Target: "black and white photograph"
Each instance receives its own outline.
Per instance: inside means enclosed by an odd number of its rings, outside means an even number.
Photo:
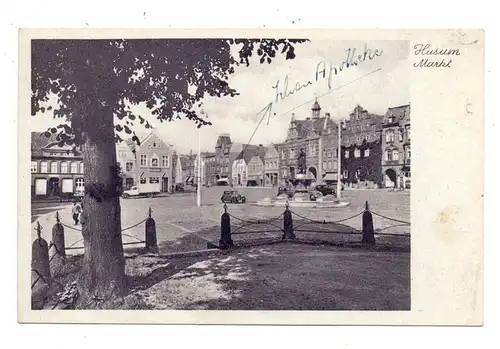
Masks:
[[[467,271],[442,252],[449,246],[462,246],[455,256],[477,256],[479,237],[468,233],[474,223],[463,215],[462,200],[480,193],[472,186],[456,191],[466,173],[445,171],[459,160],[443,155],[453,149],[474,163],[460,138],[444,137],[445,121],[447,134],[459,130],[469,140],[478,135],[474,129],[463,127],[478,110],[472,95],[435,93],[435,98],[421,98],[434,89],[438,91],[447,71],[458,86],[467,86],[463,56],[477,57],[476,47],[450,44],[445,33],[427,41],[416,34],[319,34],[297,31],[249,31],[244,35],[231,35],[230,31],[148,35],[102,31],[81,35],[77,30],[26,32],[20,36],[25,66],[21,70],[20,145],[26,145],[19,194],[26,206],[23,223],[31,212],[30,233],[20,228],[19,251],[24,251],[19,271],[28,312],[37,318],[78,322],[78,311],[106,311],[104,315],[90,315],[82,322],[162,322],[163,311],[176,311],[168,318],[170,323],[217,323],[216,311],[229,311],[235,323],[296,323],[282,311],[299,311],[313,315],[303,323],[364,323],[363,316],[371,323],[433,323],[430,308],[443,315],[459,300],[437,290],[459,279],[477,284],[480,265],[470,257]],[[478,300],[476,292],[463,287],[462,314]],[[432,116],[446,108],[455,111],[438,119]],[[431,275],[449,276],[448,284]],[[431,82],[431,71],[439,72]],[[412,142],[416,151],[412,164]]]
[[[301,39],[206,39],[32,40],[31,45],[31,141],[32,309],[319,310],[411,310],[410,272],[411,104],[408,87],[409,41],[332,41]]]

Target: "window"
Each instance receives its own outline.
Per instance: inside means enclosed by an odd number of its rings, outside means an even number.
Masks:
[[[410,127],[408,127],[406,133],[407,131],[407,141],[410,141],[411,139],[411,132]]]
[[[61,173],[68,173],[68,163],[66,162],[62,162],[61,165]]]
[[[159,161],[158,157],[154,156],[151,159],[151,167],[159,167]]]
[[[406,150],[406,159],[410,160],[411,158],[411,150],[412,149],[408,148]]]
[[[349,152],[347,149],[345,152],[345,158],[349,158]]]
[[[43,173],[47,173],[48,171],[48,163],[46,161],[42,161],[44,162],[41,162],[40,167],[41,167],[40,172]]]
[[[80,188],[84,187],[84,179],[82,178],[79,178],[75,179],[75,186],[76,188]]]
[[[392,153],[392,159],[395,161],[399,160],[399,154],[398,150],[393,150]]]
[[[386,134],[386,142],[394,142],[394,131],[392,130],[388,130]]]
[[[143,178],[144,179],[140,179],[140,184],[146,184],[147,182],[147,180]]]
[[[332,164],[333,163],[329,162],[327,164],[327,169],[330,170],[332,169]]]
[[[402,142],[403,140],[403,130],[399,130],[398,135],[399,141]]]
[[[294,156],[295,150],[296,149],[292,148],[289,150],[289,154],[290,158],[293,158]]]
[[[73,174],[78,172],[78,163],[76,162],[72,162],[70,166],[70,172],[73,173]]]
[[[386,150],[384,156],[386,161],[392,161],[392,152],[388,150]]]
[[[50,173],[58,173],[58,163],[54,161],[50,163]]]
[[[361,153],[359,149],[355,149],[354,154],[355,158],[359,158],[361,154]]]
[[[126,170],[127,172],[131,172],[133,169],[133,162],[127,161],[126,164]]]
[[[82,161],[80,164],[80,173],[83,174],[84,172],[84,165]]]
[[[163,157],[162,155],[162,167],[169,167],[169,157],[168,155],[164,155]]]
[[[359,169],[357,169],[355,173],[355,176],[358,180],[360,178],[361,174],[361,170]]]
[[[365,149],[364,152],[364,157],[369,157],[370,153],[370,149]]]
[[[343,172],[343,178],[346,179],[348,178],[348,172],[349,171],[345,170]]]
[[[159,183],[159,177],[150,177],[149,179],[149,183]]]
[[[326,170],[327,168],[327,162],[323,162],[323,169]]]
[[[140,159],[140,166],[147,166],[147,155],[145,154],[141,154]]]
[[[282,158],[285,158],[286,157],[286,153],[285,150],[282,150],[281,155],[282,153]]]
[[[32,173],[37,172],[37,162],[35,161],[31,161],[31,171]]]

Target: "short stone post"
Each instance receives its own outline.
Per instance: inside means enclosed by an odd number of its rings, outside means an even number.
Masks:
[[[55,276],[62,268],[66,258],[65,247],[64,226],[61,224],[60,219],[58,212],[56,212],[56,223],[52,229],[52,238],[51,249],[49,245],[49,254],[52,253],[50,259],[51,275]]]
[[[363,245],[374,246],[375,244],[375,239],[373,222],[373,218],[371,213],[369,210],[369,206],[367,201],[366,200],[365,207],[365,211],[363,212],[362,219],[362,243]]]
[[[222,249],[226,249],[230,248],[234,246],[233,241],[231,237],[231,232],[230,217],[228,212],[227,211],[227,204],[224,204],[224,212],[221,216],[221,237],[219,243],[219,247]]]
[[[41,233],[43,229],[38,221],[35,230],[36,229],[38,238],[33,242],[32,247],[32,262],[31,266],[32,272],[32,282],[34,283],[35,281],[39,282],[48,280],[51,276],[49,256],[49,249],[47,241],[41,237]]]
[[[157,240],[156,231],[156,225],[154,220],[152,217],[152,211],[150,206],[148,213],[148,218],[146,219],[145,226],[145,244],[146,250],[156,253],[158,252]]]
[[[283,227],[284,233],[282,237],[282,240],[288,239],[292,240],[296,238],[294,231],[292,215],[291,211],[289,210],[289,206],[288,201],[285,206],[285,211],[283,215]]]
[[[65,258],[66,257],[65,248],[65,244],[64,227],[61,223],[60,221],[60,217],[58,212],[56,212],[56,224],[53,226],[52,231],[52,241],[55,250],[58,255]]]

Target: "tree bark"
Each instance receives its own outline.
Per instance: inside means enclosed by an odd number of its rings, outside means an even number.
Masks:
[[[83,201],[84,221],[82,229],[85,250],[79,285],[80,291],[80,307],[87,308],[96,308],[113,300],[122,295],[125,288],[125,265],[121,233],[121,211],[119,199],[116,189],[117,178],[116,167],[116,155],[114,133],[113,112],[111,108],[99,106],[88,111],[82,121],[82,131],[85,195]]]

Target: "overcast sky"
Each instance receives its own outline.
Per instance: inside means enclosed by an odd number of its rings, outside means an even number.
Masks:
[[[259,64],[257,57],[251,61],[250,67],[239,66],[229,80],[229,84],[239,92],[239,96],[232,98],[205,98],[204,109],[213,126],[204,127],[201,132],[201,151],[213,151],[219,133],[229,133],[234,141],[244,143],[248,142],[264,113],[266,113],[251,142],[252,144],[280,142],[285,139],[290,118],[293,112],[298,120],[310,116],[313,99],[317,97],[322,109],[321,113],[330,112],[333,119],[338,120],[340,116],[345,118],[358,103],[372,113],[384,114],[389,107],[410,103],[408,62],[409,41],[315,41],[296,45],[296,58],[292,60],[285,60],[284,56],[279,56],[270,64]],[[198,131],[193,122],[186,120],[176,120],[172,122],[157,122],[144,105],[134,106],[134,111],[149,120],[166,142],[173,144],[180,153],[196,152],[198,143]],[[44,131],[50,126],[60,124],[59,120],[54,120],[51,112],[30,116],[31,131]],[[366,58],[363,62],[340,71],[338,69],[347,58],[347,49],[356,50],[356,59],[364,54],[365,46],[371,49],[373,59]],[[298,83],[306,86],[284,99],[277,98],[277,90],[284,95],[284,82],[288,75],[288,92],[292,91]],[[143,135],[146,131],[137,126],[136,132]],[[337,75],[333,69],[329,80],[330,70],[337,67]],[[322,69],[326,70],[325,79],[321,73]],[[381,55],[374,55],[375,49],[379,51]],[[321,72],[316,79],[317,71]]]

